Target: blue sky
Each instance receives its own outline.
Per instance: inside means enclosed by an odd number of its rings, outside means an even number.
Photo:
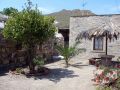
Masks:
[[[38,9],[42,11],[45,14],[54,12],[59,11],[63,9],[71,10],[74,9],[83,9],[82,4],[83,6],[83,0],[31,0],[35,6],[36,3],[38,5]],[[90,10],[95,13],[98,14],[119,14],[120,12],[120,0],[85,0],[86,4],[84,8],[85,9]],[[22,8],[24,5],[26,1],[27,0],[0,0],[0,10],[2,10],[4,8],[9,7],[13,7],[19,9],[17,10],[22,10]]]

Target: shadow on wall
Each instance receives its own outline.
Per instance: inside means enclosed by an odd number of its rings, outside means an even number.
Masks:
[[[54,82],[55,83],[59,82],[62,78],[71,78],[78,77],[78,75],[76,75],[75,76],[74,71],[66,69],[57,68],[55,69],[51,69],[50,75],[49,73],[48,76],[43,76],[35,77],[36,81],[38,79],[47,79]]]

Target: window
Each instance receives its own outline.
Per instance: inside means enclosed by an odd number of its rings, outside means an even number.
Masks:
[[[103,50],[103,37],[94,37],[93,48],[93,50]]]

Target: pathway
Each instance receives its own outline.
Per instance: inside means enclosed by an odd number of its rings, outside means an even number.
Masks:
[[[95,90],[95,88],[92,83],[91,79],[93,78],[93,71],[95,68],[96,67],[86,65],[82,65],[79,63],[76,64],[78,65],[71,66],[67,68],[64,67],[64,63],[63,62],[65,61],[60,61],[50,64],[46,65],[47,67],[51,69],[51,73],[48,76],[32,78],[27,78],[24,76],[17,76],[8,74],[1,76],[0,77],[0,90]]]

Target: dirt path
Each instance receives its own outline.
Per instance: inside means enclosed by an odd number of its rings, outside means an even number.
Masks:
[[[63,60],[58,62],[46,65],[47,67],[51,69],[51,73],[47,76],[42,77],[38,77],[34,78],[35,77],[29,78],[24,77],[26,76],[17,76],[9,74],[8,74],[1,76],[0,77],[0,90],[95,90],[94,86],[92,84],[91,79],[93,78],[92,74],[93,76],[93,70],[96,68],[92,66],[82,65],[77,65],[79,64],[72,66],[71,66],[68,68],[64,68]],[[76,66],[78,67],[73,67]]]

